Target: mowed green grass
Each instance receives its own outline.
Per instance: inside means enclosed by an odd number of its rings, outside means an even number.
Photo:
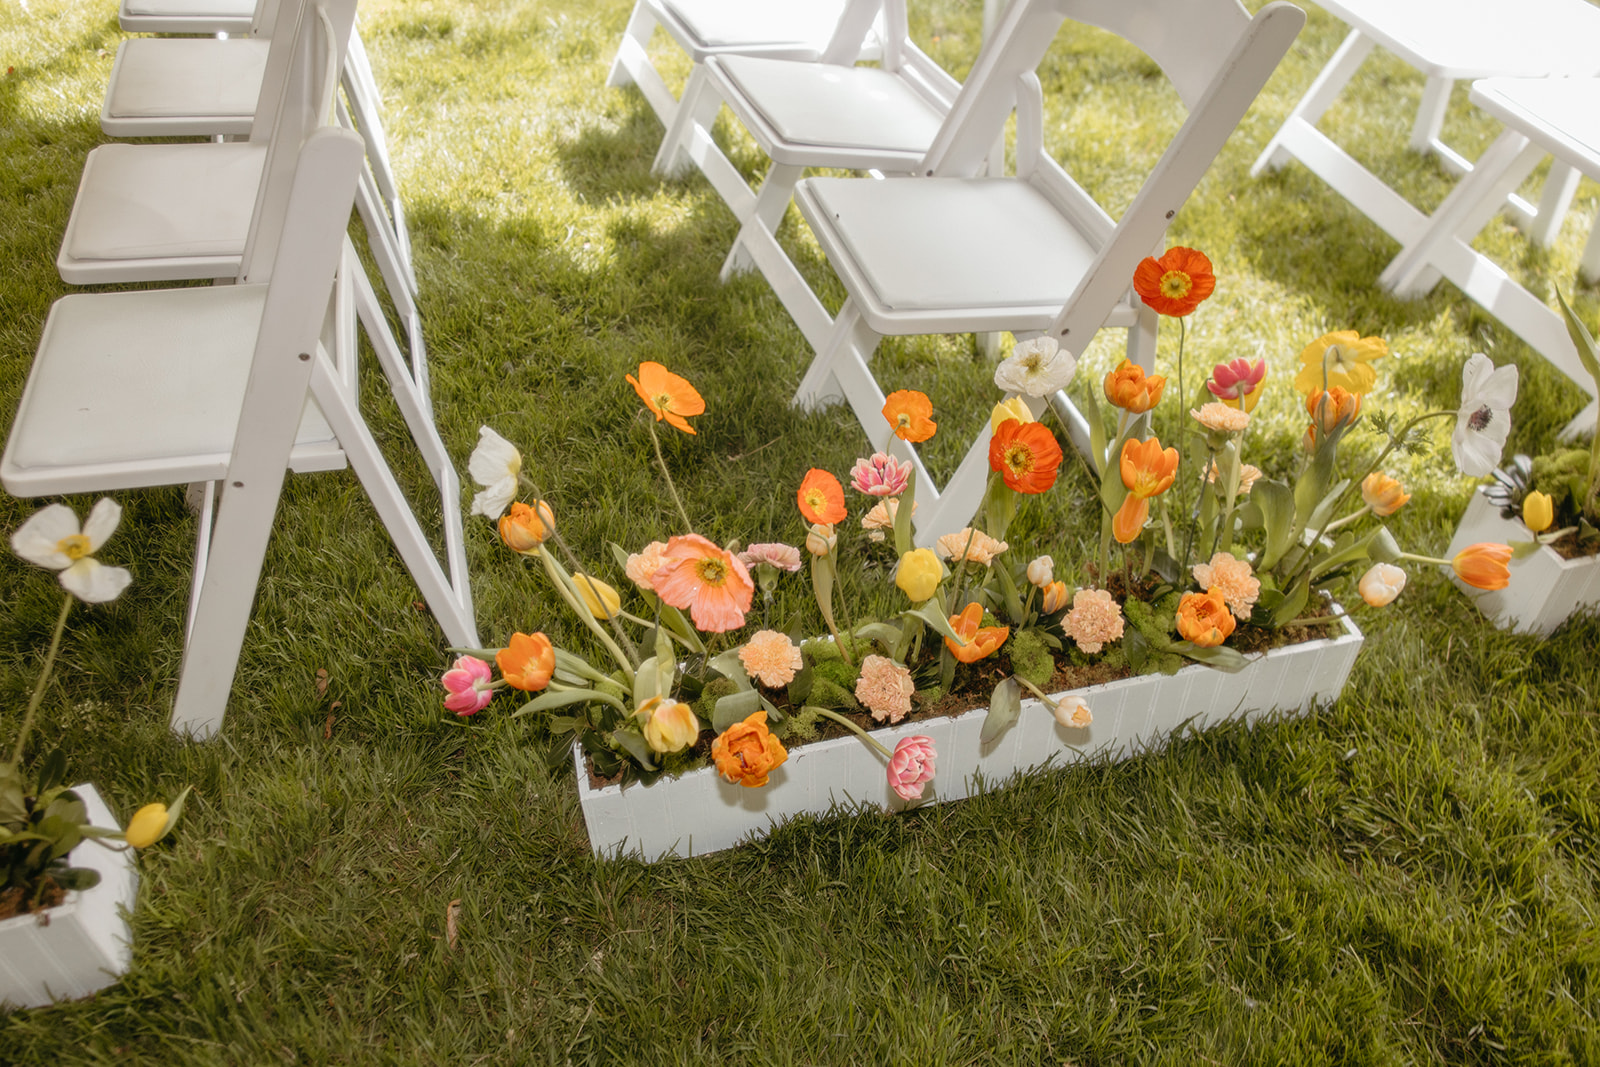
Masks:
[[[292,477],[284,495],[224,730],[214,742],[187,745],[167,733],[194,531],[180,488],[121,493],[125,522],[103,557],[134,570],[135,584],[116,604],[76,611],[32,755],[57,740],[122,815],[191,783],[196,791],[174,837],[141,857],[133,971],[90,1001],[0,1017],[0,1061],[19,1064],[453,1064],[1600,1063],[1599,772],[1597,621],[1577,619],[1545,643],[1494,632],[1441,576],[1418,569],[1397,605],[1357,614],[1369,640],[1342,700],[1300,720],[1214,730],[1126,762],[1033,774],[992,795],[895,817],[847,813],[790,823],[764,841],[708,858],[651,865],[591,858],[569,766],[534,722],[506,718],[507,700],[465,725],[441,711],[443,642],[352,475]],[[576,551],[621,584],[604,542],[635,548],[676,528],[625,373],[651,358],[694,380],[709,404],[695,438],[670,434],[666,455],[695,524],[715,540],[799,539],[792,492],[809,466],[844,473],[865,442],[848,413],[788,407],[811,352],[760,277],[716,281],[736,222],[703,180],[649,174],[661,130],[639,93],[603,85],[629,7],[621,0],[365,0],[361,25],[382,85],[392,151],[411,214],[440,429],[461,470],[483,422],[520,444]],[[1170,234],[1215,259],[1218,294],[1191,319],[1188,391],[1216,358],[1266,356],[1275,374],[1248,459],[1278,474],[1291,470],[1303,422],[1286,382],[1303,345],[1344,327],[1387,338],[1394,353],[1369,404],[1403,414],[1456,405],[1461,360],[1478,350],[1523,371],[1513,448],[1537,452],[1582,405],[1578,391],[1447,284],[1417,303],[1392,300],[1373,284],[1396,245],[1298,165],[1253,181],[1248,165],[1343,36],[1344,27],[1314,8],[1310,24]],[[0,8],[0,430],[8,430],[50,303],[65,292],[53,264],[119,39],[109,1],[15,0]],[[1091,190],[1120,212],[1180,116],[1155,68],[1096,33],[1067,33],[1044,68],[1049,144]],[[1380,54],[1322,125],[1426,210],[1451,187],[1436,165],[1403,149],[1422,80]],[[884,384],[929,392],[943,427],[927,456],[948,475],[996,394],[967,337],[888,341],[875,360]],[[14,735],[59,603],[53,580],[6,554],[0,567],[0,738]],[[586,649],[541,580],[473,519],[469,549],[484,640],[537,628]],[[1472,487],[1439,451],[1395,466],[1415,495],[1394,526],[1411,551],[1441,552]],[[1076,468],[1019,519],[1017,541],[1072,570],[1085,558],[1087,481]],[[1585,182],[1557,249],[1538,253],[1498,220],[1481,241],[1537,292],[1569,285],[1598,192]],[[914,36],[953,74],[964,77],[979,43],[977,0],[914,3]],[[373,398],[369,414],[427,522],[439,512],[393,410]],[[801,221],[791,213],[783,239],[832,307],[843,295]],[[1458,91],[1445,132],[1471,156],[1495,135]],[[852,616],[884,605],[882,569],[850,569],[844,596]],[[1122,336],[1108,332],[1083,358],[1091,382],[1115,361]],[[729,128],[724,143],[752,175],[762,166],[751,143]],[[810,592],[798,581],[779,590],[779,615],[803,611]],[[38,503],[3,498],[0,528],[15,529]],[[656,53],[674,85],[688,69],[658,35]]]

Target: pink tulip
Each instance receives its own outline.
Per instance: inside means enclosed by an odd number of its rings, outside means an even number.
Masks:
[[[1267,373],[1267,365],[1265,359],[1252,362],[1243,358],[1237,358],[1226,363],[1214,365],[1212,378],[1206,382],[1207,388],[1218,398],[1236,401],[1241,401],[1259,388]]]
[[[900,798],[907,801],[921,798],[926,784],[934,779],[936,754],[932,738],[920,735],[904,737],[897,744],[888,765],[887,776],[889,785]]]
[[[851,483],[856,490],[879,498],[898,497],[906,491],[914,468],[910,461],[901,462],[881,451],[868,458],[858,458],[850,473]]]
[[[494,689],[491,679],[492,672],[488,663],[471,655],[462,655],[455,662],[452,668],[443,674],[441,681],[448,694],[444,701],[445,708],[462,717],[474,714],[484,708],[493,697]]]

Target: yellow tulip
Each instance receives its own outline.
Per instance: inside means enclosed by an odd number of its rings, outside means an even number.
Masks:
[[[153,845],[165,835],[168,819],[168,807],[162,803],[151,803],[140,808],[131,819],[124,834],[127,843],[136,848],[144,848]]]
[[[691,744],[698,738],[700,727],[691,707],[685,703],[655,696],[641,705],[636,714],[644,718],[642,729],[646,742],[653,751],[664,754],[679,751]]]
[[[944,575],[944,567],[932,549],[920,548],[908,551],[901,557],[895,579],[897,585],[913,603],[921,603],[931,598]]]
[[[1014,397],[995,405],[991,414],[991,431],[996,431],[1003,422],[1013,419],[1025,424],[1035,421],[1031,411],[1025,401],[1020,397]]]
[[[580,573],[573,574],[573,581],[586,606],[593,616],[598,619],[606,619],[616,616],[620,610],[620,596],[616,589],[601,580]]]
[[[1537,491],[1530,491],[1525,498],[1522,511],[1523,521],[1532,533],[1539,533],[1547,529],[1554,522],[1553,500],[1551,496]]]

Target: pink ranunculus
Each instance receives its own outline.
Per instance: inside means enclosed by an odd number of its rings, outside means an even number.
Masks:
[[[461,655],[455,662],[453,666],[442,675],[441,681],[448,694],[444,701],[445,708],[460,716],[469,716],[483,709],[492,699],[494,691],[491,668],[487,662],[469,655]]]
[[[1239,401],[1253,393],[1259,388],[1267,373],[1267,364],[1265,360],[1251,361],[1242,357],[1214,366],[1211,379],[1206,383],[1208,389],[1217,397]]]
[[[887,454],[878,451],[869,458],[858,458],[850,472],[851,484],[856,490],[879,498],[898,497],[904,493],[908,487],[914,467],[910,461],[899,461]]]
[[[801,567],[802,561],[799,549],[783,543],[756,543],[750,545],[743,551],[738,554],[738,558],[749,568],[764,563],[786,572],[797,572]]]
[[[915,734],[904,738],[898,742],[888,765],[887,773],[888,783],[895,793],[904,800],[921,799],[926,784],[934,779],[936,754],[932,738]]]

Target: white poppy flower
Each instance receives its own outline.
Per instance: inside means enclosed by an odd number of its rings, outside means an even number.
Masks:
[[[1012,354],[997,366],[994,377],[996,386],[1008,392],[1023,393],[1033,397],[1043,397],[1064,388],[1074,377],[1077,360],[1071,352],[1059,346],[1053,338],[1042,336],[1015,344]]]
[[[60,572],[59,578],[64,588],[85,602],[98,603],[114,600],[132,581],[127,569],[103,565],[91,555],[106,542],[120,522],[121,507],[108,497],[98,500],[81,529],[75,512],[63,504],[53,504],[37,512],[12,535],[11,544],[17,555],[31,563]]]
[[[479,443],[469,458],[468,470],[475,483],[485,488],[473,498],[470,513],[483,515],[492,520],[498,520],[516,496],[522,458],[516,447],[487,426],[481,426]]]
[[[1512,364],[1496,369],[1486,354],[1475,353],[1464,364],[1462,398],[1451,442],[1452,451],[1460,473],[1473,477],[1484,477],[1498,466],[1504,446],[1511,428],[1510,411],[1516,397],[1518,382],[1518,368]]]

